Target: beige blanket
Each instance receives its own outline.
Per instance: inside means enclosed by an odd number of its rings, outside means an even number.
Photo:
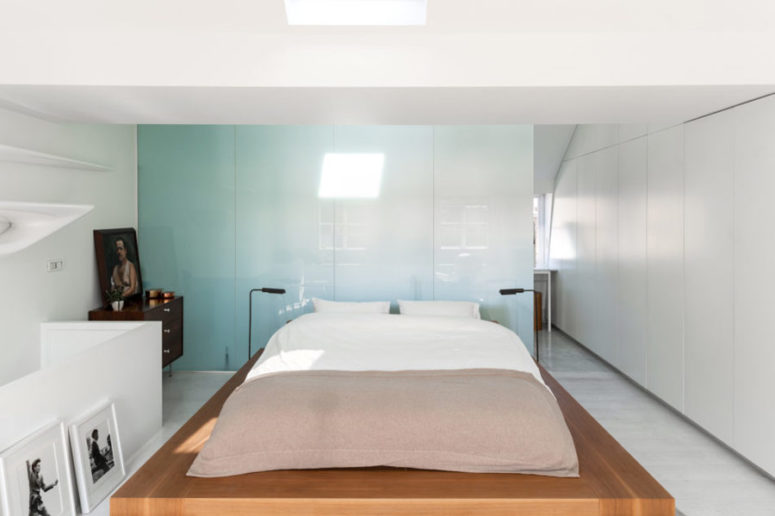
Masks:
[[[496,369],[377,372],[313,371],[270,374],[242,384],[226,401],[210,438],[188,471],[189,476],[216,477],[270,470],[386,466],[469,472],[521,473],[571,477],[578,476],[578,462],[572,439],[556,400],[549,391],[528,373]]]

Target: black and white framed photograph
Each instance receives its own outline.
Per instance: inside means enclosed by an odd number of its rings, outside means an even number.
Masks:
[[[81,509],[82,513],[88,513],[117,487],[125,476],[125,467],[122,454],[114,403],[108,403],[70,425],[70,440],[72,448]]]
[[[27,515],[32,516],[58,516],[75,515],[75,503],[65,428],[64,423],[58,421],[34,433],[0,454],[0,506],[3,516]]]

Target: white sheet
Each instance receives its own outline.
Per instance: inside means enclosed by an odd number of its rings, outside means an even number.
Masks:
[[[299,317],[276,332],[269,341],[264,352],[247,376],[248,381],[270,373],[315,370],[382,371],[489,368],[517,370],[531,373],[543,384],[538,368],[520,339],[514,332],[496,323],[468,318],[430,317],[377,314],[313,313]]]

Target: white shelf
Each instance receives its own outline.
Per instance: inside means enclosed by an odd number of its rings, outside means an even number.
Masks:
[[[78,219],[93,209],[93,205],[77,205],[0,201],[0,256],[17,252],[33,244]]]
[[[44,153],[15,146],[0,144],[0,161],[38,165],[50,166],[54,167],[95,171],[106,171],[111,168],[100,164],[78,160],[56,155]]]

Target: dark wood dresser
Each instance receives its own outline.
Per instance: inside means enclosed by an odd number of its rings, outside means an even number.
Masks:
[[[107,321],[162,321],[162,366],[165,367],[183,355],[183,296],[165,300],[142,299],[142,301],[126,302],[122,311],[113,311],[110,305],[89,311],[88,320]]]

